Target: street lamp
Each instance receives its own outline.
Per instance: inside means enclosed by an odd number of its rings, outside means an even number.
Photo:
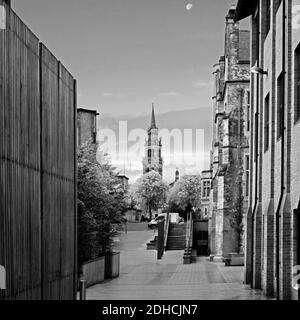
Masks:
[[[255,66],[254,66],[250,69],[251,73],[263,75],[267,75],[268,73],[268,72],[263,70],[262,68]]]

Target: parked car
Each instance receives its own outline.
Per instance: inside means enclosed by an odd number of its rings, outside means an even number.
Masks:
[[[155,218],[151,220],[148,224],[148,228],[151,228],[152,229],[157,227],[159,221],[163,220],[164,218],[165,220],[165,214],[161,214],[159,215]]]

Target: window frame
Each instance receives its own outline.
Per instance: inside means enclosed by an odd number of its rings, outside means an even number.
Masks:
[[[277,79],[277,141],[281,139],[282,137],[282,128],[284,124],[283,123],[283,117],[284,107],[283,103],[284,89],[283,84],[284,86],[284,74],[285,73],[281,72]]]
[[[251,156],[247,155],[245,157],[245,167],[246,179],[245,184],[246,182],[245,191],[245,196],[248,197],[249,197],[250,189],[250,157]]]
[[[294,74],[294,89],[295,93],[294,112],[294,122],[295,124],[299,122],[300,120],[300,43],[299,43],[295,50],[294,55],[294,62],[295,64],[294,69],[295,67]]]
[[[272,12],[271,7],[272,1],[270,0],[266,0],[266,34],[265,32],[266,38],[271,28],[271,10]]]
[[[270,144],[270,93],[268,93],[265,98],[264,103],[264,152],[266,152],[269,150]]]

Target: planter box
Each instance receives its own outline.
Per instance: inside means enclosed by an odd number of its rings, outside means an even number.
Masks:
[[[183,264],[191,264],[191,256],[189,255],[184,255],[183,260]]]
[[[115,252],[117,253],[112,253],[106,254],[105,259],[105,279],[110,279],[114,278],[119,277],[120,271],[120,252]]]
[[[155,236],[153,240],[149,240],[151,241],[145,245],[147,245],[147,250],[157,250],[157,238],[159,237]]]
[[[104,281],[105,269],[105,257],[100,257],[99,259],[92,261],[86,263],[82,265],[81,272],[82,270],[82,278],[87,281],[86,282],[86,286],[88,287],[93,285],[98,284]]]

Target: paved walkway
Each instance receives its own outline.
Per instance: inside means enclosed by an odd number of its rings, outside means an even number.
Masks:
[[[146,243],[155,236],[155,232],[146,230],[144,231],[131,231],[120,235],[117,247],[121,252],[121,272],[119,278],[107,281],[87,289],[87,299],[100,300],[249,300],[259,300],[264,299],[261,291],[251,290],[249,287],[242,284],[243,274],[243,268],[239,267],[225,267],[224,264],[208,262],[206,258],[198,258],[196,263],[188,265],[183,265],[182,259],[183,251],[167,251],[161,261],[156,261],[156,251],[146,251]]]

